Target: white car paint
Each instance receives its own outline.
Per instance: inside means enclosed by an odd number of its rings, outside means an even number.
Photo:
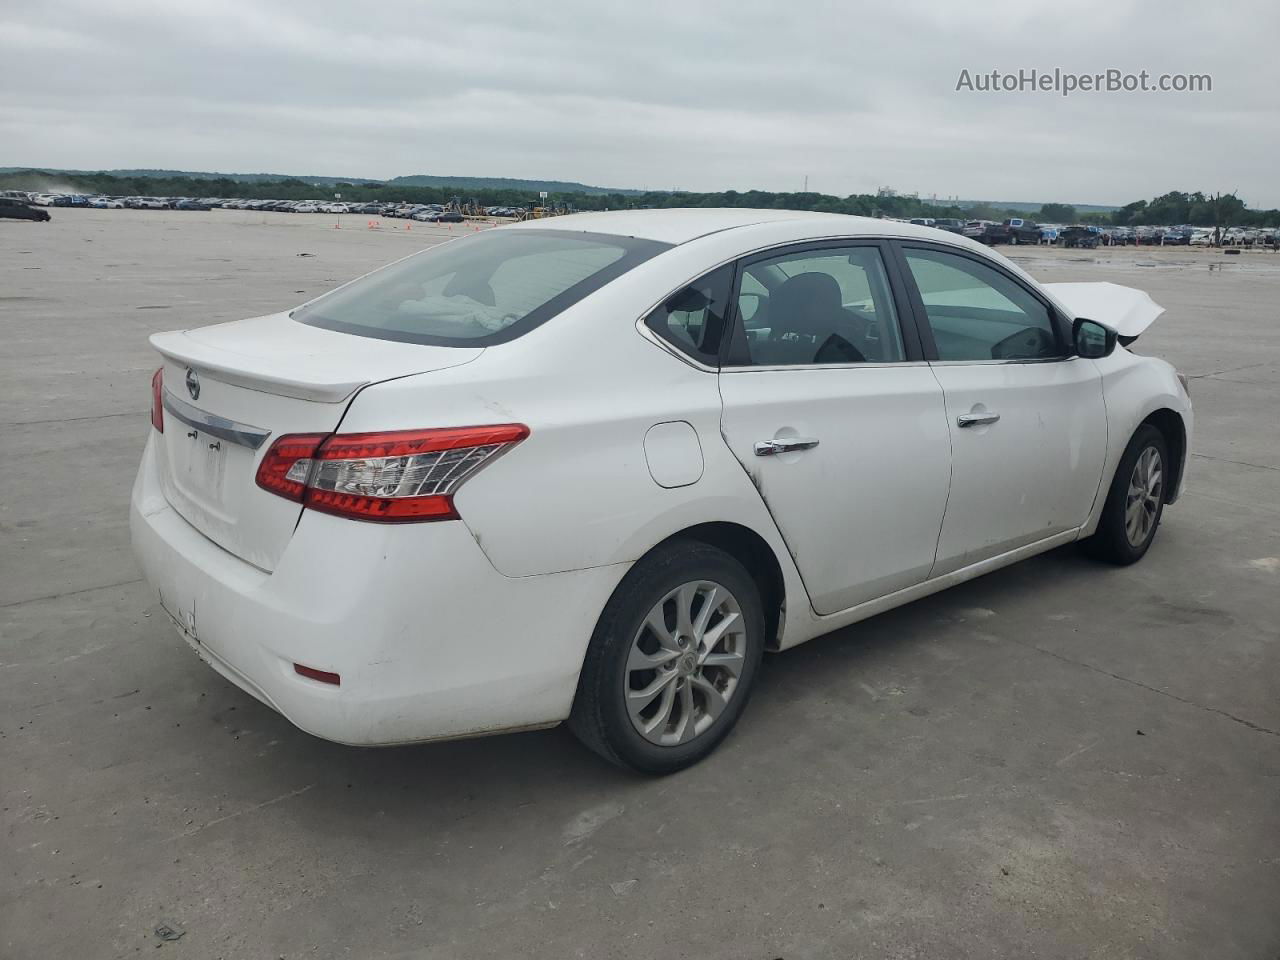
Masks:
[[[400,344],[390,350],[386,341],[352,336],[294,322],[287,313],[277,313],[252,320],[217,324],[200,328],[152,335],[150,342],[159,353],[184,371],[188,365],[213,374],[218,381],[251,390],[322,403],[337,403],[348,400],[359,388],[375,383],[471,362],[481,354],[480,348],[437,347],[418,344]]]
[[[924,581],[930,573],[946,505],[950,470],[949,443],[942,390],[929,367],[886,364],[859,369],[857,378],[848,376],[848,368],[763,370],[740,368],[720,374],[724,439],[768,502],[772,516],[791,551],[815,612],[830,615],[856,604]],[[788,437],[819,438],[823,457],[814,457],[809,450],[756,458],[754,442]],[[842,502],[839,510],[823,509],[823,503]],[[842,503],[844,490],[857,490],[857,495]],[[913,505],[908,512],[899,507],[906,501]]]
[[[501,231],[574,230],[646,238],[674,244],[512,342],[480,348],[399,343],[306,326],[284,314],[153,337],[175,399],[206,413],[279,434],[370,432],[520,422],[532,433],[459,487],[454,502],[461,520],[377,525],[305,509],[254,485],[254,469],[268,447],[213,450],[176,420],[151,433],[133,492],[131,530],[142,568],[189,644],[219,671],[311,733],[352,744],[398,743],[552,724],[568,716],[585,650],[600,613],[627,570],[656,545],[695,526],[724,523],[753,532],[776,561],[785,603],[774,645],[778,650],[1093,532],[1118,461],[1138,424],[1155,411],[1172,411],[1191,434],[1191,407],[1170,365],[1118,348],[1105,359],[1026,363],[889,363],[834,367],[709,369],[658,340],[641,323],[654,307],[709,270],[753,252],[824,238],[895,238],[972,251],[1045,290],[997,253],[966,238],[908,224],[784,211],[673,210],[584,215],[510,225]],[[1090,304],[1090,317],[1129,337],[1143,305],[1120,288],[1072,298],[1086,284],[1049,286],[1052,301]],[[811,450],[757,458],[755,442],[813,434],[822,444]],[[1001,413],[997,424],[957,431],[955,416],[984,408]],[[294,663],[342,675],[337,687],[296,674]],[[183,392],[188,367],[201,380],[198,399]]]
[[[939,363],[932,367],[946,399],[946,421],[950,437],[951,468],[946,517],[936,545],[935,577],[1077,527],[1087,521],[1098,491],[1106,446],[1106,417],[1099,374],[1092,361],[1077,359],[1054,363],[998,364]],[[960,429],[956,419],[965,414],[999,415],[997,423]]]

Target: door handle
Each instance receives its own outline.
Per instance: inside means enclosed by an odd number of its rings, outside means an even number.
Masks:
[[[820,440],[811,438],[783,438],[756,442],[754,446],[754,453],[758,456],[770,456],[785,452],[807,450],[818,446]]]
[[[964,414],[957,417],[957,425],[961,428],[965,428],[980,425],[992,424],[1000,420],[1000,415],[996,413],[987,412],[989,413],[976,413]]]

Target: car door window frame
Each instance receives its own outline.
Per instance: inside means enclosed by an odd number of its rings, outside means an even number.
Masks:
[[[903,364],[924,362],[925,356],[900,265],[886,238],[862,236],[793,242],[757,251],[737,259],[725,335],[722,340],[720,365],[722,373],[774,370],[853,369],[872,367],[899,366]],[[752,364],[744,324],[740,314],[739,303],[741,283],[746,270],[753,265],[765,261],[812,252],[851,247],[873,247],[878,251],[888,283],[888,289],[904,354],[904,360],[845,363],[767,365]]]
[[[1036,364],[1062,362],[1076,359],[1077,355],[1071,346],[1070,321],[1039,291],[1027,284],[1025,280],[1002,265],[978,253],[954,245],[913,240],[892,240],[889,245],[895,265],[903,280],[915,328],[926,360],[933,364],[971,365],[976,364]],[[1048,357],[944,360],[940,359],[926,307],[906,258],[906,252],[913,249],[952,255],[990,269],[1016,285],[1029,296],[1045,308],[1057,347],[1056,356]]]

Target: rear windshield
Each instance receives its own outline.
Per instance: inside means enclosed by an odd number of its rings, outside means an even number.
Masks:
[[[440,245],[384,268],[292,312],[293,319],[306,324],[374,338],[447,346],[482,346],[509,341],[539,325],[670,245],[620,236],[556,230],[492,230]]]

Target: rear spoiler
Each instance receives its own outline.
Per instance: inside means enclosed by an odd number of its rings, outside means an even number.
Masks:
[[[435,346],[396,342],[341,333],[293,321],[286,312],[261,317],[154,335],[149,340],[156,350],[173,363],[207,373],[217,380],[247,389],[314,402],[337,403],[345,401],[366,385],[462,365],[479,357],[484,349]]]
[[[1074,283],[1050,283],[1041,285],[1071,319],[1087,318],[1115,332],[1122,342],[1130,342],[1138,337],[1165,309],[1153,301],[1145,291],[1108,282],[1078,282]]]
[[[308,401],[335,403],[345,400],[357,390],[369,383],[369,379],[352,379],[329,376],[316,376],[305,379],[286,376],[280,372],[281,365],[276,358],[257,357],[228,353],[192,338],[186,330],[153,334],[149,339],[152,347],[164,357],[177,364],[209,372],[217,379],[236,386]]]

